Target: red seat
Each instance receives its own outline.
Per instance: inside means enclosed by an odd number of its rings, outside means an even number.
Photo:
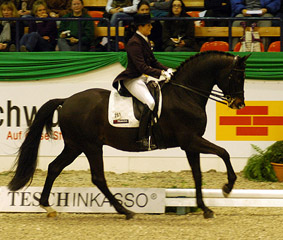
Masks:
[[[229,51],[229,44],[227,42],[223,41],[213,41],[211,42],[205,42],[202,46],[200,50],[200,52],[212,50],[225,51]]]
[[[88,13],[91,17],[96,18],[103,18],[103,16],[104,12],[100,11],[88,11]],[[97,26],[99,22],[100,21],[94,21],[95,26]]]
[[[267,52],[280,52],[281,50],[280,41],[277,41],[273,42],[270,44],[268,49]]]
[[[238,42],[235,46],[233,51],[235,52],[239,52],[241,47],[241,42]],[[261,52],[264,52],[264,46],[260,41],[260,44]]]

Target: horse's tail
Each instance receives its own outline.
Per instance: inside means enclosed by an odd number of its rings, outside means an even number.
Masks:
[[[45,125],[48,136],[52,136],[52,121],[53,115],[58,106],[64,103],[65,99],[54,99],[45,103],[38,111],[32,124],[29,128],[26,137],[19,150],[17,158],[15,163],[13,169],[16,168],[15,174],[13,178],[8,185],[8,188],[13,191],[19,190],[25,186],[30,180],[30,184],[31,183],[37,164],[37,160],[38,150],[41,138],[42,132]]]

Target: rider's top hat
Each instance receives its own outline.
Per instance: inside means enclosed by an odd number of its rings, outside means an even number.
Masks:
[[[148,14],[135,14],[134,17],[134,23],[136,26],[143,25],[153,22],[151,20],[151,16]]]

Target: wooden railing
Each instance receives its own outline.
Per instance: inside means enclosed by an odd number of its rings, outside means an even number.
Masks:
[[[229,35],[229,28],[227,27],[196,27],[195,30],[195,37],[228,37]],[[257,27],[253,29],[255,30],[253,31],[258,31],[260,36],[263,37],[279,37],[280,35],[280,27]],[[239,37],[243,36],[243,28],[241,27],[232,27],[232,37]],[[249,31],[249,28],[245,29]]]
[[[84,6],[87,7],[105,7],[107,3],[107,0],[84,0]],[[186,7],[197,8],[204,8],[204,0],[184,0],[185,5]]]
[[[107,3],[107,0],[84,0],[84,6],[87,7],[105,7]]]
[[[229,35],[229,28],[227,27],[195,27],[195,37],[228,37]],[[256,27],[254,30],[259,32],[260,36],[263,37],[279,37],[280,35],[280,27]],[[107,27],[96,27],[95,30],[95,35],[98,36],[108,36]],[[232,37],[241,37],[243,34],[243,28],[241,27],[232,27]],[[110,36],[116,36],[116,31],[115,27],[111,27]],[[119,27],[119,36],[123,36],[124,34],[124,27]],[[249,29],[248,27],[247,30]]]
[[[97,37],[104,36],[108,36],[108,27],[95,27],[95,36],[99,36]],[[116,27],[110,27],[110,36],[116,36]],[[123,27],[119,27],[118,34],[120,36],[124,36],[125,28]]]

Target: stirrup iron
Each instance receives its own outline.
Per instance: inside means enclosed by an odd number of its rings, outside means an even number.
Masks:
[[[149,135],[148,140],[148,151],[152,150],[151,147],[151,135]]]

